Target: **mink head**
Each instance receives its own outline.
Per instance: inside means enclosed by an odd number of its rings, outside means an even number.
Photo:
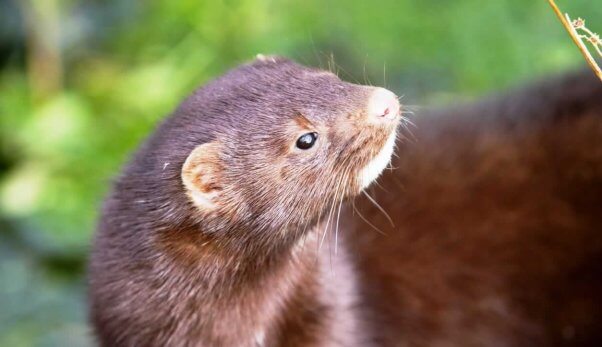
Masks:
[[[393,150],[400,113],[397,97],[386,89],[352,84],[343,81],[330,72],[304,67],[286,59],[275,57],[260,57],[252,63],[239,67],[196,91],[178,109],[160,128],[147,146],[161,157],[156,166],[160,171],[171,170],[178,174],[177,181],[166,200],[172,200],[178,194],[182,206],[172,206],[164,218],[175,215],[175,209],[184,209],[204,233],[245,236],[260,233],[267,238],[291,238],[307,230],[341,201],[358,194],[378,176],[388,163]]]

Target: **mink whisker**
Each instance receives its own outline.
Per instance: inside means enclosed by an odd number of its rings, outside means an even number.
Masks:
[[[381,234],[386,236],[387,234],[378,228],[369,221],[360,213],[355,204],[355,200],[352,201],[352,206],[355,213],[357,213],[360,218],[376,231]]]
[[[345,191],[344,186],[347,181],[349,174],[350,169],[348,168],[346,172],[342,181],[343,186],[343,190],[341,198],[339,204],[339,206],[337,214],[337,219],[335,231],[335,256],[337,255],[338,251],[338,234],[340,217],[341,209],[343,202]]]
[[[380,210],[392,226],[395,227],[394,223],[390,216],[388,214],[372,197],[364,190],[362,192],[372,203],[375,207]]]

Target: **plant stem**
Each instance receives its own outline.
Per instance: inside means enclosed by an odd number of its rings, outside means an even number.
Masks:
[[[602,71],[594,59],[570,22],[570,19],[567,19],[569,14],[563,15],[562,13],[553,0],[548,0],[550,5],[565,28],[568,32],[574,42],[578,47],[587,62],[598,77],[602,82]]]

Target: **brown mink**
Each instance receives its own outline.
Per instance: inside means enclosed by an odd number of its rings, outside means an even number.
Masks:
[[[90,263],[90,316],[99,342],[108,346],[597,346],[602,344],[602,87],[589,71],[573,73],[475,103],[418,113],[409,139],[400,136],[396,158],[377,184],[366,190],[389,162],[400,117],[396,96],[383,89],[350,84],[325,71],[306,68],[282,58],[265,57],[234,70],[196,91],[156,130],[126,166],[104,206]],[[341,204],[363,191],[369,193],[350,204]]]
[[[358,306],[356,274],[342,240],[333,240],[322,231],[333,227],[320,224],[324,217],[339,213],[342,200],[356,195],[378,176],[388,163],[395,143],[397,125],[401,119],[397,97],[387,89],[355,85],[342,81],[332,73],[304,67],[282,58],[262,57],[252,63],[239,67],[194,92],[156,130],[126,166],[105,203],[94,242],[89,271],[89,291],[91,318],[98,341],[104,346],[367,346],[371,341],[362,308]],[[337,242],[337,255],[331,255],[324,243]]]

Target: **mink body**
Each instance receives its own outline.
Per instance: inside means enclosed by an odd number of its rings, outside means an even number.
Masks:
[[[369,193],[391,217],[394,227],[382,212],[366,199],[358,199],[355,204],[362,215],[387,236],[381,235],[349,211],[344,220],[354,219],[346,225],[360,270],[363,304],[373,309],[372,330],[380,333],[376,344],[384,346],[600,346],[602,342],[602,83],[589,71],[580,71],[493,97],[474,104],[420,112],[415,119],[414,139],[400,144],[390,172],[386,172]]]

